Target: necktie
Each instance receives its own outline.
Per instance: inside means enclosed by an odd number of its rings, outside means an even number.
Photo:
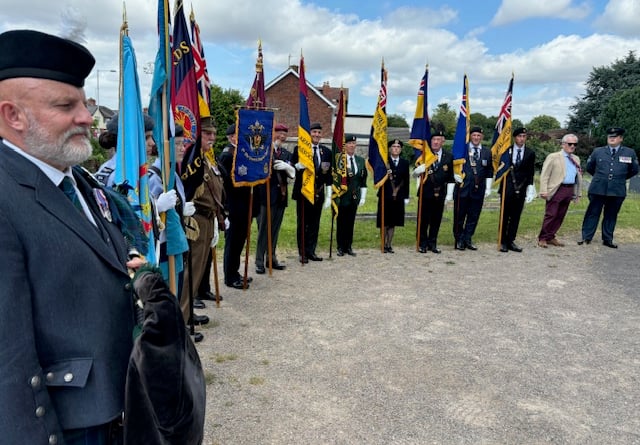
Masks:
[[[612,157],[615,156],[617,150],[615,149],[617,148],[612,148],[611,151],[611,155]]]
[[[350,167],[353,174],[356,174],[356,167],[355,165],[353,156],[351,156],[350,159]]]
[[[479,158],[479,147],[475,146],[472,148],[474,149],[474,153],[473,155],[475,160],[478,160]]]
[[[313,148],[314,152],[314,164],[317,169],[320,165],[319,155],[318,150],[318,146],[314,146]]]
[[[68,176],[65,176],[61,183],[59,187],[64,193],[66,196],[80,212],[84,215],[84,211],[72,181]]]
[[[398,163],[398,159],[394,159],[393,162],[394,166],[397,167]]]
[[[521,149],[517,149],[516,159],[515,163],[517,164],[515,165],[519,165],[521,161]]]

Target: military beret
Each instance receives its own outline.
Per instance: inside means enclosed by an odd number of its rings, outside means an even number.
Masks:
[[[236,127],[235,123],[233,124],[231,124],[227,127],[225,135],[226,134],[227,136],[231,135],[234,135],[236,131]]]
[[[320,123],[319,122],[315,122],[310,125],[310,130],[322,130],[322,127]]]
[[[356,142],[356,136],[352,134],[346,134],[345,137],[345,143],[350,142]]]
[[[470,134],[475,133],[483,133],[483,129],[479,126],[472,126],[470,130]]]
[[[445,137],[445,134],[443,129],[441,128],[436,128],[438,129],[433,129],[431,133],[431,138],[438,136]]]
[[[279,123],[275,125],[275,131],[281,131],[288,132],[288,128],[285,124]]]
[[[607,135],[610,136],[623,136],[625,132],[626,131],[622,128],[618,127],[612,127],[607,129]]]
[[[403,142],[401,140],[397,139],[393,139],[393,140],[388,141],[388,148],[395,144],[399,144],[402,148],[403,144]]]
[[[214,131],[216,130],[216,124],[214,118],[210,116],[201,119],[201,130]]]
[[[175,126],[175,131],[174,136],[177,137],[183,137],[184,135],[184,127],[181,125],[176,123]]]
[[[513,132],[513,136],[515,137],[522,134],[527,135],[527,129],[523,127],[517,127]]]
[[[85,47],[70,40],[32,30],[12,30],[0,34],[0,80],[25,77],[47,79],[66,83],[78,87],[83,87],[86,78],[91,71],[95,63],[95,59]]]

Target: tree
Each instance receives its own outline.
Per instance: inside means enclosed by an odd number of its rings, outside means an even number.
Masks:
[[[484,114],[480,113],[471,113],[470,118],[471,126],[478,126],[483,129],[484,139],[488,139],[490,140],[493,136],[495,125],[497,118],[487,118]]]
[[[555,118],[551,116],[547,115],[540,115],[533,118],[526,126],[527,130],[531,132],[535,132],[542,133],[552,130],[561,128],[560,122]]]
[[[439,103],[434,112],[431,116],[431,122],[437,122],[443,126],[445,131],[445,135],[448,140],[453,137],[455,131],[456,125],[457,114],[455,110],[451,109],[447,103]]]
[[[406,128],[410,127],[406,120],[405,117],[397,114],[392,114],[387,116],[387,126],[389,127],[402,128]]]
[[[227,127],[235,122],[235,110],[240,106],[244,104],[246,100],[242,95],[239,90],[229,89],[223,90],[219,85],[211,84],[210,106],[211,114],[215,121],[217,126],[218,134],[214,148],[218,154],[227,143],[224,133]]]
[[[574,112],[569,117],[568,127],[571,132],[578,133],[591,134],[593,129],[597,135],[603,135],[606,128],[602,121],[604,111],[616,93],[630,89],[640,84],[640,60],[636,56],[634,51],[630,51],[626,58],[617,60],[608,67],[595,67],[590,74],[586,84],[586,92],[576,103],[569,108]],[[640,106],[637,102],[624,104],[630,114],[639,114]]]
[[[616,93],[611,99],[603,111],[602,116],[600,129],[605,130],[610,127],[621,127],[625,129],[624,144],[640,150],[640,110],[636,105],[640,103],[640,85],[632,88]],[[602,140],[604,140],[604,133],[602,133]]]

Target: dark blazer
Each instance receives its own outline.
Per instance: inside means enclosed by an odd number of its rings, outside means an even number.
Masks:
[[[75,179],[99,227],[94,226],[46,176],[36,165],[0,142],[0,245],[2,249],[0,268],[3,284],[0,288],[0,427],[3,443],[50,443],[50,435],[56,435],[57,443],[62,443],[61,430],[87,427],[106,423],[119,416],[124,407],[125,376],[132,345],[134,318],[130,281],[125,264],[127,255],[125,243],[117,227],[102,216],[89,183],[82,176]]]
[[[493,171],[491,150],[484,146],[480,151],[480,158],[474,167],[469,157],[468,150],[465,154],[465,158],[466,162],[463,166],[463,171],[465,175],[463,182],[459,187],[459,197],[484,198],[486,187],[486,183],[485,179],[493,177]]]
[[[385,182],[383,186],[385,189],[385,204],[394,199],[393,198],[393,188],[396,187],[397,189],[396,199],[403,200],[409,198],[410,184],[409,161],[401,157],[398,158],[398,165],[395,166],[389,156],[389,167],[391,171],[391,177]],[[378,188],[377,197],[380,197],[382,188]]]
[[[586,169],[593,177],[588,192],[590,194],[624,197],[626,196],[626,180],[636,175],[639,170],[638,159],[634,150],[628,147],[621,146],[615,155],[612,157],[608,146],[596,148],[589,157],[586,164]]]
[[[513,165],[513,169],[503,178],[507,196],[513,195],[517,190],[524,198],[527,186],[533,184],[535,171],[535,151],[526,146],[523,151],[521,161],[519,165],[512,164],[514,146],[512,146],[502,155],[501,162],[505,162],[507,166]],[[499,186],[497,192],[502,193],[502,186]]]
[[[315,173],[316,204],[318,204],[319,199],[321,206],[324,199],[324,187],[332,185],[331,158],[331,150],[327,147],[321,144],[319,146],[321,153],[321,163],[328,167],[325,171],[318,169]],[[303,171],[297,171],[292,193],[292,199],[296,200],[302,196],[301,192]],[[294,149],[290,164],[295,165],[299,161],[297,145]]]
[[[423,198],[431,198],[435,197],[435,189],[438,188],[438,198],[445,199],[447,192],[447,184],[453,181],[453,155],[448,151],[441,149],[442,153],[440,161],[436,166],[435,162],[430,168],[426,180],[422,185],[423,189]],[[420,196],[420,189],[416,195]]]
[[[355,175],[347,177],[347,190],[339,199],[339,206],[358,205],[361,197],[361,189],[362,187],[366,188],[367,172],[365,161],[361,156],[355,155],[354,157],[357,168],[357,172]]]
[[[232,178],[233,164],[233,159],[236,148],[232,145],[228,144],[219,157],[219,166],[224,180],[225,194],[225,201],[224,205],[226,213],[234,218],[244,217],[248,214],[251,191],[251,187],[247,186],[234,186]],[[255,206],[251,215],[258,215]],[[254,201],[254,206],[257,204]]]

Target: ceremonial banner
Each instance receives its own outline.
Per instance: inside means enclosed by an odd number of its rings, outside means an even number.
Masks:
[[[233,186],[251,186],[264,183],[270,175],[272,151],[272,140],[274,116],[274,111],[268,110],[238,109],[236,132],[238,136],[238,141],[234,156],[232,175]]]
[[[415,164],[418,165],[423,163],[426,164],[427,169],[437,160],[437,156],[432,153],[430,149],[431,133],[430,123],[428,113],[428,102],[427,98],[428,88],[428,67],[420,83],[417,97],[416,110],[411,129],[409,143],[414,149]]]
[[[201,118],[210,116],[210,80],[208,74],[204,51],[200,36],[200,28],[196,22],[194,13],[192,8],[190,15],[193,56],[198,92],[199,113]]]
[[[466,162],[465,157],[468,149],[470,124],[470,109],[468,99],[468,79],[465,73],[463,81],[463,89],[462,98],[452,150],[454,169],[454,173],[464,177],[462,170],[464,163]]]
[[[119,104],[115,175],[114,181],[116,185],[126,184],[130,186],[127,196],[128,201],[136,212],[142,223],[148,242],[147,260],[154,265],[156,261],[155,246],[152,222],[153,218],[149,194],[145,132],[139,83],[134,49],[125,29],[121,33],[121,54]]]
[[[345,115],[344,98],[344,90],[340,90],[338,109],[333,133],[332,150],[332,174],[333,178],[332,189],[332,206],[334,213],[334,217],[337,217],[339,198],[348,190],[347,181],[347,175],[346,156],[344,152],[344,143],[345,139],[344,126]]]
[[[373,118],[369,143],[369,158],[367,162],[369,168],[373,174],[374,187],[377,189],[383,185],[387,179],[389,170],[388,161],[387,130],[387,121],[386,108],[387,92],[386,88],[387,78],[387,72],[384,67],[384,63],[382,63],[381,72],[381,85],[378,98],[377,105]]]
[[[310,131],[310,122],[308,110],[308,94],[305,76],[304,59],[301,55],[299,70],[299,116],[298,139],[298,161],[306,167],[303,171],[302,178],[301,193],[310,203],[314,204],[315,200],[315,167],[313,159],[313,152]]]
[[[266,107],[266,100],[263,67],[263,58],[261,42],[259,42],[258,53],[256,64],[256,72],[255,76],[246,105],[249,108],[253,108],[258,109]]]
[[[512,75],[507,92],[496,123],[491,148],[493,167],[495,174],[495,184],[499,184],[503,177],[507,172],[511,164],[510,159],[506,162],[501,162],[502,155],[507,151],[511,144],[512,122],[512,96],[514,77]]]

